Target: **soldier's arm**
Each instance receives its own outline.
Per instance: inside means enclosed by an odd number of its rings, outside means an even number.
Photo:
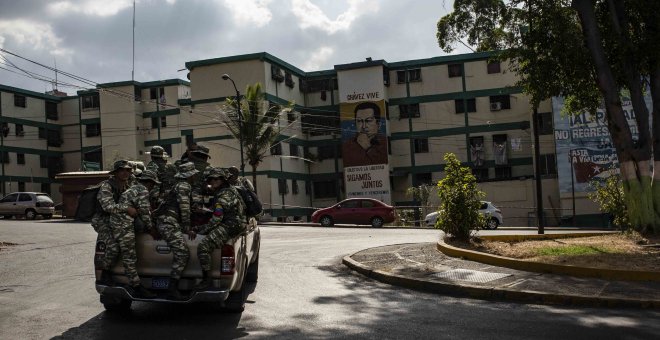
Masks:
[[[191,192],[191,187],[188,185],[178,185],[176,189],[177,189],[177,201],[179,204],[180,213],[181,221],[181,226],[183,231],[187,232],[190,230],[191,218],[191,198],[190,200]]]
[[[152,224],[151,214],[150,211],[151,207],[149,197],[149,191],[144,188],[141,190],[139,190],[136,201],[138,205],[139,216],[147,227],[150,228]]]
[[[97,198],[102,208],[105,212],[110,214],[117,213],[127,212],[128,208],[127,204],[122,202],[118,203],[115,203],[113,195],[112,188],[110,184],[105,181],[101,186],[97,195]]]

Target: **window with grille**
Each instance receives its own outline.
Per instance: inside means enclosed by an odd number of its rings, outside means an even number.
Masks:
[[[399,105],[400,114],[400,118],[416,118],[420,117],[420,108],[419,103],[414,103],[416,104]]]
[[[21,153],[17,153],[17,164],[23,164],[24,166],[25,162],[25,154]]]
[[[16,136],[24,136],[25,134],[23,124],[16,124],[15,129]]]
[[[557,176],[556,158],[555,154],[545,154],[540,156],[539,160],[540,170],[540,174],[543,176]]]
[[[472,172],[475,177],[477,181],[481,181],[486,180],[489,178],[488,172],[488,168],[474,168],[473,167]]]
[[[494,111],[502,109],[511,109],[510,96],[511,95],[500,95],[496,96],[490,96],[491,111]]]
[[[100,106],[99,95],[100,94],[96,93],[95,94],[83,95],[80,100],[81,100],[82,108],[83,110],[87,110],[98,109]]]
[[[539,134],[542,135],[548,135],[553,134],[553,116],[552,112],[543,112],[538,114],[539,124]]]
[[[95,123],[91,124],[87,124],[85,125],[86,129],[86,137],[89,137],[100,136],[101,132],[101,130],[100,123]]]
[[[22,95],[16,94],[14,94],[14,106],[19,107],[25,108],[26,106],[26,97]]]
[[[282,155],[282,144],[279,142],[277,142],[277,143],[271,146],[270,151],[271,155]]]
[[[460,64],[449,64],[448,67],[448,74],[450,78],[453,77],[458,77],[462,76],[462,65]]]
[[[286,179],[278,179],[278,191],[280,195],[283,195],[288,193],[288,188]]]
[[[298,182],[299,181],[295,180],[296,179],[292,180],[292,194],[297,195],[299,193]]]
[[[464,105],[467,104],[467,112],[476,112],[476,100],[475,98],[471,98],[469,99],[459,99],[455,100],[455,113],[459,114],[460,113],[465,113]]]
[[[298,146],[293,144],[289,144],[289,149],[290,156],[299,156],[299,150]]]
[[[415,153],[428,153],[429,151],[429,147],[428,140],[427,138],[423,138],[421,139],[414,139],[414,147]]]
[[[421,69],[410,69],[412,70],[408,70],[409,82],[418,82],[422,81],[421,73]]]
[[[492,61],[487,63],[487,70],[488,74],[501,73],[500,64],[500,62],[498,61]]]

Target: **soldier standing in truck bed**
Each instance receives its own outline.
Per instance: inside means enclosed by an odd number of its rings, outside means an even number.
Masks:
[[[193,163],[187,162],[179,166],[177,174],[174,176],[177,182],[166,197],[155,213],[158,217],[158,231],[173,252],[173,261],[171,275],[168,288],[168,297],[179,300],[183,298],[178,290],[179,280],[189,258],[189,251],[184,239],[184,235],[190,231],[191,215],[191,204],[192,194],[191,183],[198,172],[195,168]]]
[[[102,258],[95,258],[98,267],[102,269],[101,276],[99,282],[106,284],[111,284],[112,280],[110,269],[119,252],[119,246],[112,235],[112,230],[110,224],[110,217],[114,214],[127,214],[133,217],[137,216],[137,210],[134,208],[119,202],[121,194],[128,188],[128,181],[131,175],[133,168],[128,160],[119,160],[113,163],[113,169],[110,173],[111,177],[102,182],[96,198],[102,210],[96,212],[92,218],[91,225],[98,234],[96,246],[98,250],[103,250],[104,254]],[[98,249],[99,247],[103,247],[105,249]]]
[[[150,152],[151,162],[148,163],[146,169],[149,170],[154,171],[157,175],[160,185],[155,186],[150,194],[153,202],[155,198],[162,200],[173,186],[175,182],[174,175],[176,174],[177,170],[175,165],[168,163],[166,159],[168,156],[163,147],[157,145],[152,147]]]

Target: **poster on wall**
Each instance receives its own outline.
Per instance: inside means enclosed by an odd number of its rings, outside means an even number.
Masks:
[[[556,151],[556,160],[560,194],[581,193],[592,191],[588,183],[594,180],[605,180],[613,173],[618,173],[618,160],[616,152],[612,143],[607,124],[604,108],[599,108],[594,115],[587,112],[570,116],[561,114],[564,102],[563,98],[553,97],[552,102],[554,121],[554,132]],[[638,134],[634,111],[629,99],[622,95],[622,108],[635,140]],[[651,99],[647,96],[646,100],[647,108],[651,108]]]

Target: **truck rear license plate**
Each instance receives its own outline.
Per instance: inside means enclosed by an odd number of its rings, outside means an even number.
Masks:
[[[156,289],[167,289],[169,284],[169,278],[152,278],[151,283],[151,288]]]

